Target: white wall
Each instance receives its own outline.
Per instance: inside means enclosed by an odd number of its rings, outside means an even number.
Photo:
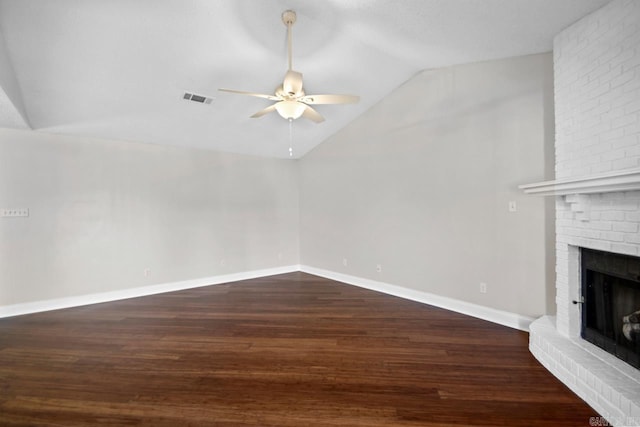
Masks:
[[[529,316],[537,316],[546,312],[548,294],[553,294],[553,264],[549,265],[545,250],[553,252],[552,217],[545,217],[545,200],[521,195],[517,185],[552,178],[548,165],[553,163],[552,57],[549,53],[421,72],[376,106],[303,158],[300,163],[301,264],[388,283]],[[509,200],[517,201],[518,213],[507,212]],[[479,282],[487,282],[488,294],[479,293]],[[382,264],[382,273],[376,273],[376,264]]]
[[[29,219],[0,219],[0,305],[104,292],[300,263],[299,253],[305,265],[367,278],[528,316],[545,313],[554,271],[544,256],[553,250],[549,239],[553,218],[545,217],[545,200],[523,196],[516,185],[551,178],[553,122],[551,55],[545,54],[424,71],[395,91],[385,100],[298,162],[122,142],[50,135],[28,131],[0,130],[0,207],[29,207]],[[518,212],[510,213],[507,208],[510,199],[518,202]],[[479,282],[488,283],[488,294],[479,294]]]
[[[25,207],[31,209],[29,218],[0,218],[0,306],[40,300],[112,291],[142,286],[287,265],[298,264],[298,222],[297,163],[288,161],[133,143],[51,135],[28,131],[0,129],[0,208]],[[150,275],[144,276],[145,268],[150,269]]]

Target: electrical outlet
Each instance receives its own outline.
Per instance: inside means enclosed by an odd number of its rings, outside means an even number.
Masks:
[[[376,271],[379,273],[383,272],[382,271],[382,266],[379,264],[377,264],[376,267]]]
[[[487,293],[487,284],[483,282],[481,282],[480,285],[480,293]]]
[[[347,266],[348,264],[348,262],[346,258],[343,258],[343,262],[342,260],[343,266]]]
[[[0,216],[4,218],[19,217],[28,217],[29,215],[29,209],[27,208],[2,208],[4,209],[0,209]]]

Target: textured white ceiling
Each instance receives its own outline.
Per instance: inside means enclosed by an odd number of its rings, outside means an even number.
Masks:
[[[306,93],[348,93],[362,96],[358,105],[316,107],[327,119],[320,125],[299,118],[293,125],[294,156],[300,157],[362,113],[421,69],[550,51],[553,38],[562,29],[610,0],[329,0],[323,1],[277,0],[0,0],[0,27],[10,64],[0,64],[0,68],[13,70],[23,100],[13,101],[15,112],[8,108],[7,97],[0,99],[0,126],[9,126],[23,107],[33,130],[191,147],[284,158],[288,156],[289,124],[275,113],[256,120],[248,116],[270,104],[267,100],[217,92],[218,87],[269,93],[281,82],[286,70],[286,28],[279,19],[283,10],[294,9],[299,16],[293,30],[294,68],[303,73]],[[210,106],[182,100],[184,90],[216,97]]]

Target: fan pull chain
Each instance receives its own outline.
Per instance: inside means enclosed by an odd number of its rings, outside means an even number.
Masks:
[[[288,119],[289,123],[289,156],[292,157],[293,157],[292,138],[293,137],[292,132],[293,119],[291,118]]]

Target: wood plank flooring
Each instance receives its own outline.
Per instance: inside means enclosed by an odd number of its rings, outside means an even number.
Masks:
[[[448,311],[300,273],[277,276],[89,306],[0,319],[0,426],[140,426],[432,426],[455,425],[496,426],[588,426],[589,417],[598,415],[542,367],[527,351],[528,334]]]

